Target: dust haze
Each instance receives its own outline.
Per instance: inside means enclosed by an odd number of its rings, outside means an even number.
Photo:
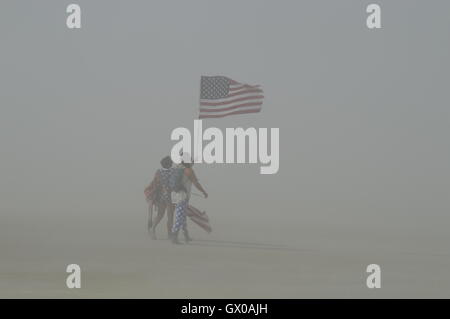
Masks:
[[[0,297],[199,298],[324,298],[450,297],[450,233],[450,166],[449,57],[450,3],[443,1],[376,1],[382,7],[382,30],[368,30],[365,24],[367,1],[132,1],[78,0],[82,13],[82,29],[70,31],[65,25],[67,1],[15,1],[0,3],[0,176]],[[203,120],[203,127],[278,127],[280,131],[280,169],[276,175],[259,175],[259,164],[195,165],[196,174],[209,193],[208,200],[193,196],[192,203],[208,213],[213,230],[210,235],[189,222],[194,242],[178,247],[166,240],[165,218],[157,230],[158,240],[150,240],[146,229],[147,208],[143,193],[159,165],[160,159],[171,152],[170,134],[175,127],[192,128],[198,113],[200,75],[223,75],[246,83],[263,85],[265,98],[261,114]],[[68,289],[65,284],[67,264],[79,264],[82,271],[82,289]],[[367,289],[365,267],[373,263],[381,265],[382,289]]]

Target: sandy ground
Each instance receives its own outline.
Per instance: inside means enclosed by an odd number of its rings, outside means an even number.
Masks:
[[[91,218],[89,223],[74,219],[61,226],[60,219],[50,222],[37,219],[17,220],[2,224],[1,241],[0,297],[8,298],[208,298],[345,298],[450,297],[450,254],[445,251],[445,238],[427,238],[441,244],[433,244],[436,250],[430,250],[426,241],[418,235],[414,237],[397,238],[395,229],[378,236],[370,227],[350,228],[325,226],[321,223],[311,221],[306,225],[284,225],[263,220],[258,224],[242,218],[238,224],[226,218],[213,218],[214,233],[207,234],[193,224],[189,225],[195,241],[187,245],[176,246],[167,241],[164,226],[159,229],[159,240],[151,240],[146,232],[144,215],[126,219],[119,215],[111,215],[109,219]],[[377,262],[382,267],[382,289],[371,289],[366,288],[366,265]],[[71,289],[66,288],[66,266],[72,263],[80,264],[82,271],[82,289]]]

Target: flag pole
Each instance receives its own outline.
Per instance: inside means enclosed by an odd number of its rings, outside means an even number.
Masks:
[[[191,196],[192,195],[203,198],[204,196],[200,194],[193,192],[191,192]]]
[[[200,136],[201,131],[200,129],[200,125],[198,125],[197,128],[197,139],[196,144],[197,142],[197,147],[193,147],[197,150],[197,152],[201,149],[199,148],[201,141],[202,143],[202,136]],[[197,114],[200,114],[200,109],[201,91],[201,80],[200,82],[200,89],[198,101],[197,109],[199,113]],[[199,158],[199,154],[194,154],[194,164]],[[199,121],[200,120],[200,116],[198,116]],[[202,155],[201,153],[200,155]]]

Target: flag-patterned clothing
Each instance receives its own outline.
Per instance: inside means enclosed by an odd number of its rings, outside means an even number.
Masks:
[[[175,211],[175,221],[173,225],[172,232],[176,233],[181,229],[185,230],[187,228],[186,219],[186,213],[188,206],[188,199],[185,199],[176,204]]]
[[[160,193],[158,202],[164,204],[170,205],[172,203],[171,198],[171,191],[169,185],[169,183],[170,177],[173,171],[172,169],[168,169],[162,168],[158,170],[159,177],[159,181],[161,186],[161,191]]]

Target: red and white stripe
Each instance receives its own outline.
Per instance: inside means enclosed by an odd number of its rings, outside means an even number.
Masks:
[[[205,212],[202,212],[196,208],[190,205],[189,204],[186,215],[195,223],[203,229],[209,233],[213,230],[212,229],[209,223],[209,219]]]
[[[251,113],[256,113],[261,111],[264,96],[263,91],[259,85],[254,86],[240,83],[230,79],[230,84],[228,96],[221,99],[200,99],[200,108],[199,119],[206,118],[219,118],[231,115]]]

